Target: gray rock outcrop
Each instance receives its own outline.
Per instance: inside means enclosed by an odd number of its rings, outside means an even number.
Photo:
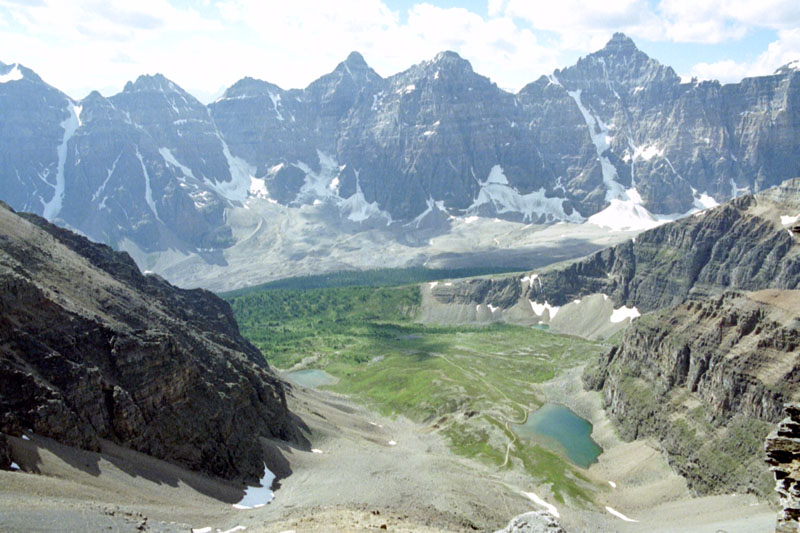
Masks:
[[[765,444],[766,459],[774,476],[776,484],[775,489],[779,496],[781,508],[778,515],[776,529],[776,533],[792,533],[800,530],[800,404],[793,403],[785,405],[785,412],[787,416],[768,437]]]
[[[11,452],[6,436],[0,432],[0,470],[11,470]]]
[[[207,290],[179,290],[155,275],[143,276],[129,256],[55,226],[34,215],[19,216],[0,203],[0,366],[0,432],[15,436],[29,430],[68,445],[99,451],[101,438],[194,470],[228,479],[255,481],[263,474],[264,455],[260,437],[295,440],[299,437],[293,417],[287,409],[283,386],[268,367],[259,351],[240,336],[229,306]]]
[[[539,512],[533,511],[514,517],[505,528],[497,531],[494,533],[565,533],[565,531],[560,525],[557,519],[550,514],[545,512]]]
[[[597,367],[589,366],[584,377],[587,386],[602,391],[606,410],[616,423],[622,437],[628,439],[654,437],[660,442],[674,468],[686,477],[691,487],[701,493],[752,492],[769,497],[770,485],[762,454],[764,437],[782,416],[784,402],[800,400],[800,320],[800,291],[765,290],[748,293],[732,292],[647,314],[633,322],[619,344],[602,356]]]

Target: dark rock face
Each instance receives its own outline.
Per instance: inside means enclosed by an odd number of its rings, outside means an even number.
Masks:
[[[11,453],[9,445],[7,440],[4,434],[0,433],[0,470],[11,470]]]
[[[447,285],[443,284],[438,284],[431,289],[432,294],[438,302],[446,304],[485,304],[504,309],[515,305],[521,296],[521,284],[515,279],[475,279]]]
[[[719,297],[695,301],[642,316],[625,333],[622,342],[602,357],[597,367],[589,367],[584,378],[588,386],[602,391],[607,410],[625,439],[655,437],[661,442],[673,466],[701,493],[717,493],[744,490],[769,495],[769,485],[761,453],[764,438],[773,425],[781,419],[784,402],[800,398],[800,322],[796,319],[800,291],[765,290],[753,293],[726,293]]]
[[[796,532],[800,527],[800,404],[792,403],[785,406],[786,417],[768,437],[765,444],[766,460],[775,477],[776,487],[782,509],[778,515],[776,533],[789,533]]]
[[[439,303],[491,304],[505,309],[514,305],[520,298],[559,306],[591,294],[604,293],[619,306],[637,307],[640,312],[662,309],[693,299],[717,296],[730,289],[755,290],[767,288],[800,289],[800,245],[795,234],[781,223],[781,216],[800,214],[800,179],[794,179],[756,195],[746,195],[717,207],[641,233],[633,240],[598,252],[566,266],[542,271],[523,289],[519,278],[509,277],[491,280],[471,280],[456,282],[448,286],[439,284],[430,291]]]
[[[224,216],[226,209],[259,195],[292,206],[320,203],[336,207],[324,213],[370,227],[370,218],[396,222],[399,239],[412,232],[410,223],[435,205],[445,215],[487,216],[543,223],[565,220],[579,222],[607,207],[612,200],[637,203],[658,214],[686,213],[706,194],[721,202],[746,191],[757,192],[800,174],[800,73],[788,66],[771,75],[722,86],[718,82],[682,83],[673,70],[642,53],[626,36],[617,33],[604,48],[528,85],[515,95],[500,89],[453,52],[446,52],[390,77],[381,79],[357,52],[304,89],[285,90],[265,81],[244,78],[228,89],[220,99],[206,107],[163,76],[143,76],[109,99],[95,93],[76,103],[24,67],[0,64],[0,74],[10,79],[0,86],[0,191],[13,208],[30,210],[105,243],[134,245],[145,253],[171,249],[200,254],[230,246],[233,238]]]
[[[789,180],[780,186],[758,195],[745,196],[718,207],[642,233],[633,240],[601,251],[566,267],[541,274],[541,284],[531,284],[527,297],[541,302],[544,297],[556,306],[594,292],[606,294],[619,304],[635,306],[643,312],[679,304],[688,299],[716,295],[727,289],[756,290],[765,288],[800,289],[800,247],[795,237],[779,223],[779,214],[800,212],[800,180]]]
[[[70,445],[96,450],[102,438],[201,472],[229,479],[257,480],[263,471],[264,458],[259,437],[294,439],[298,434],[286,406],[283,385],[269,369],[258,350],[241,337],[228,305],[204,290],[183,291],[175,288],[156,276],[142,276],[129,256],[54,226],[33,215],[19,216],[0,206],[0,299],[4,311],[0,320],[0,432],[16,436],[28,429]]]

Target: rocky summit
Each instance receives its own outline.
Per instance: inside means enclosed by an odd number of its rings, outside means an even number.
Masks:
[[[237,234],[228,214],[236,207],[272,202],[293,209],[305,206],[325,221],[345,224],[339,231],[366,231],[388,227],[391,238],[406,242],[421,229],[446,233],[457,218],[487,217],[534,223],[590,221],[620,230],[655,221],[719,203],[747,192],[758,192],[800,174],[799,71],[789,68],[734,84],[680,80],[673,70],[640,51],[629,37],[616,33],[604,48],[527,85],[514,95],[501,89],[455,53],[446,51],[393,76],[382,78],[354,51],[332,71],[302,89],[286,90],[261,79],[243,78],[207,107],[162,75],[142,76],[108,99],[96,92],[76,102],[22,65],[0,65],[0,197],[16,209],[30,211],[112,246],[144,254],[179,254],[201,257],[203,264],[220,264],[222,251],[247,239],[248,234]]]
[[[194,470],[227,479],[255,481],[262,476],[265,461],[262,437],[296,441],[299,434],[286,405],[283,385],[268,367],[259,351],[241,337],[228,304],[205,290],[179,290],[155,275],[142,275],[129,256],[55,226],[35,215],[18,215],[0,203],[0,397],[0,434],[20,436],[30,432],[86,449],[100,450],[104,439]],[[9,467],[1,451],[6,437],[0,438],[0,467]]]

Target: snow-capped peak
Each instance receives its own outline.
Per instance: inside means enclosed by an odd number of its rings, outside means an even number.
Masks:
[[[23,75],[19,68],[19,64],[15,63],[14,65],[10,67],[8,71],[3,74],[0,74],[0,84],[9,82],[16,81],[23,79]]]

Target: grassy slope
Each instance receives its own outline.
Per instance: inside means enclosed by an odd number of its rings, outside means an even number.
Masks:
[[[561,502],[566,497],[576,502],[589,501],[589,486],[580,470],[561,456],[543,448],[517,440],[508,423],[524,421],[528,412],[542,404],[531,384],[546,381],[563,370],[597,357],[604,347],[591,342],[524,327],[501,325],[482,327],[429,327],[412,322],[421,302],[418,286],[396,287],[345,287],[303,290],[273,290],[228,297],[243,334],[262,350],[271,364],[284,369],[313,355],[313,365],[341,378],[334,390],[349,394],[385,414],[400,414],[441,431],[449,440],[453,451],[499,468],[523,468],[539,481],[553,483],[553,493]]]

